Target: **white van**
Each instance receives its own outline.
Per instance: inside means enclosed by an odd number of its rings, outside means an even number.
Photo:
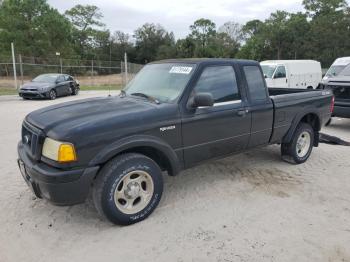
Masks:
[[[340,57],[342,58],[337,58],[333,63],[325,75],[323,79],[324,80],[338,76],[339,73],[343,71],[343,69],[349,65],[350,65],[350,57]]]
[[[314,89],[318,86],[322,79],[322,73],[321,66],[320,62],[312,60],[271,60],[269,61],[263,61],[260,63],[265,77],[266,81],[268,87],[291,88],[312,88]]]

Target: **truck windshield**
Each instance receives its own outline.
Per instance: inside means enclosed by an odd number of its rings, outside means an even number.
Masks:
[[[272,65],[261,65],[263,73],[266,79],[267,78],[272,78],[274,71],[275,73],[276,66]]]
[[[139,94],[143,94],[147,96],[152,97],[162,102],[172,102],[178,98],[184,89],[192,75],[195,70],[196,64],[163,63],[162,63],[160,64],[154,64],[146,65],[127,86],[126,86],[124,90],[127,95]]]
[[[339,75],[344,76],[350,76],[350,64],[346,66],[339,74]]]
[[[347,66],[345,65],[332,65],[327,72],[325,76],[332,77],[336,76]]]

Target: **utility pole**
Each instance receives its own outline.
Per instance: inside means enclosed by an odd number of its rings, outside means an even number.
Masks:
[[[17,81],[16,68],[15,53],[14,47],[14,43],[12,41],[11,46],[12,55],[13,65],[14,81],[14,86],[16,90],[17,88]]]
[[[61,75],[63,72],[63,64],[61,56],[60,58],[60,69]]]
[[[127,85],[128,81],[128,63],[127,58],[127,54],[125,51],[124,58],[125,73],[125,85]]]
[[[21,82],[22,86],[24,84],[23,73],[23,63],[21,54],[19,54],[19,58],[20,68]]]

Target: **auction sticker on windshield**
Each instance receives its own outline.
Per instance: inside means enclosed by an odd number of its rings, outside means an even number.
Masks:
[[[174,66],[170,69],[169,73],[182,74],[190,74],[191,70],[192,72],[192,67],[184,66]]]

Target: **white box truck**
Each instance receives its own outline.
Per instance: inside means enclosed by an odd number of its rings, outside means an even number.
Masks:
[[[322,79],[322,71],[320,62],[312,60],[270,60],[260,62],[266,81],[268,87],[289,88],[303,88],[314,89],[318,86]]]

